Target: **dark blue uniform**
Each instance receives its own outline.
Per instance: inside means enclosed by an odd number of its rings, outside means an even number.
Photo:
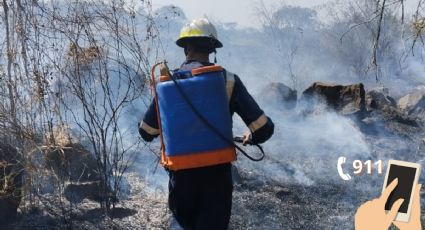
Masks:
[[[169,205],[170,209],[180,225],[185,229],[227,229],[229,222],[231,211],[233,185],[231,171],[231,164],[227,163],[213,166],[175,171],[168,170],[169,174]],[[230,111],[232,115],[236,112],[242,119],[249,128],[252,134],[252,140],[253,144],[263,143],[272,136],[274,129],[274,125],[271,119],[267,117],[249,93],[238,76],[226,71],[226,89],[229,100]],[[145,141],[151,141],[160,134],[159,133],[155,103],[152,101],[142,121],[139,125],[139,133]],[[194,61],[187,61],[181,66],[180,70],[189,70],[196,68],[213,64]]]

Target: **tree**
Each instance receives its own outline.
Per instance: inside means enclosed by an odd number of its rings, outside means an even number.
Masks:
[[[263,4],[259,10],[261,18],[263,22],[263,30],[269,37],[272,42],[273,47],[277,47],[275,50],[279,60],[288,71],[293,88],[298,88],[297,75],[294,65],[301,45],[302,47],[305,43],[305,38],[304,36],[305,32],[309,33],[318,27],[316,11],[306,8],[296,7],[284,5],[276,10],[275,11],[269,10]]]
[[[155,26],[150,1],[143,1],[138,11],[135,6],[120,0],[52,1],[46,2],[27,0],[3,0],[3,9],[2,16],[5,42],[1,48],[8,55],[0,57],[1,69],[0,86],[6,94],[0,94],[0,124],[2,128],[1,138],[16,147],[27,157],[38,148],[46,152],[62,148],[53,133],[56,126],[69,126],[77,133],[80,141],[85,142],[96,158],[98,165],[97,169],[102,176],[100,182],[101,207],[108,213],[119,190],[121,177],[131,162],[139,141],[127,142],[129,130],[123,124],[126,120],[126,114],[132,104],[144,105],[141,101],[150,99],[146,92],[151,62],[157,57],[158,33]]]

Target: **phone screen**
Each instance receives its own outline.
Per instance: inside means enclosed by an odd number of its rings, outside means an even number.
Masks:
[[[398,165],[390,164],[390,166],[386,188],[394,179],[398,178],[398,184],[389,197],[385,205],[385,210],[390,210],[394,202],[401,198],[405,199],[400,208],[398,212],[407,213],[410,199],[414,182],[416,172],[416,168],[407,167]]]

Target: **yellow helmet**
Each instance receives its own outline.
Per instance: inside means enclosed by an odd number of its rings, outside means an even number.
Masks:
[[[203,39],[208,38],[212,41],[214,48],[219,48],[223,47],[222,43],[218,40],[217,32],[215,28],[212,23],[210,23],[208,19],[204,18],[200,18],[202,19],[196,19],[184,25],[180,32],[179,38],[177,39],[176,44],[179,46],[184,48],[186,43],[187,42],[194,39],[199,39],[199,38]]]

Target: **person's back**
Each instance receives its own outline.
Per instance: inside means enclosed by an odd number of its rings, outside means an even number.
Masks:
[[[231,211],[233,186],[231,170],[231,161],[223,163],[219,163],[201,167],[173,170],[164,165],[169,174],[169,207],[177,221],[184,229],[227,229],[229,222]],[[226,92],[229,100],[229,107],[231,115],[236,112],[250,129],[250,133],[245,135],[244,140],[257,144],[262,143],[269,139],[273,133],[274,125],[270,118],[266,116],[249,93],[237,75],[225,70],[224,72]],[[190,70],[215,64],[209,62],[209,54],[223,46],[217,39],[215,28],[205,19],[200,19],[186,25],[182,30],[180,37],[176,43],[185,50],[186,60],[179,69],[179,71]],[[151,141],[160,134],[155,102],[152,102],[139,126],[139,131],[144,141]]]

